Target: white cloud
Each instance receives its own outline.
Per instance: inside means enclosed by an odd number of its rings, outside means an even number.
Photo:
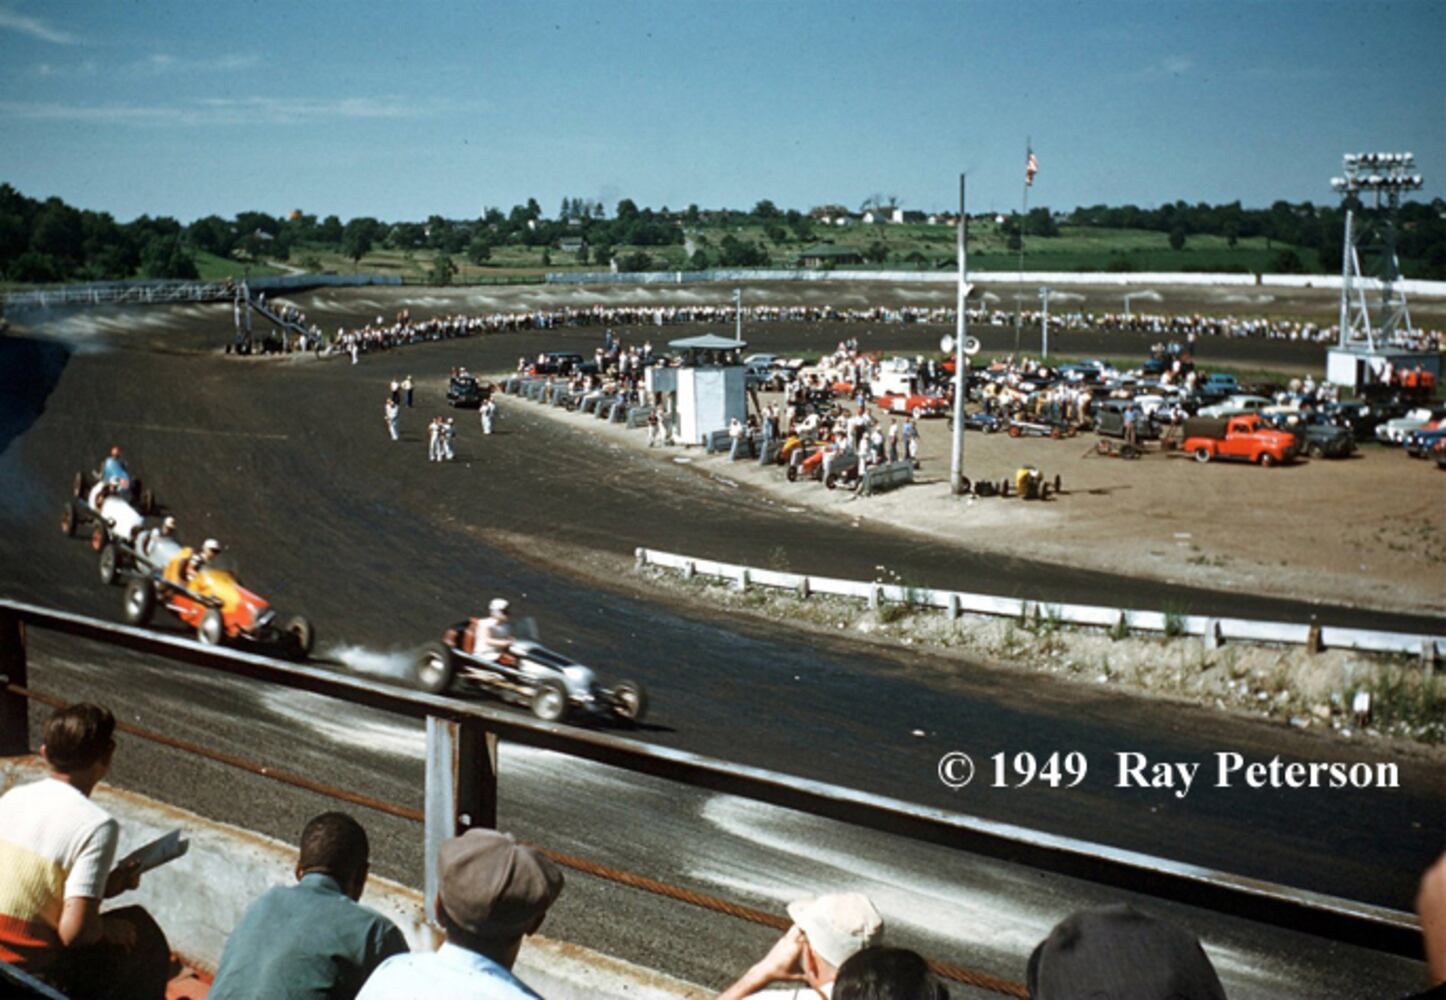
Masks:
[[[397,119],[431,117],[453,109],[453,105],[390,96],[378,98],[208,98],[168,104],[69,104],[54,102],[0,101],[0,119],[127,125],[204,126],[305,124],[328,120]]]
[[[91,58],[78,63],[72,64],[59,64],[47,62],[39,63],[32,67],[31,72],[33,76],[49,79],[74,78],[87,78],[96,76],[99,70],[98,63]]]
[[[38,18],[28,16],[0,7],[0,30],[12,30],[46,42],[65,45],[80,44],[80,38],[66,31],[51,26]]]
[[[258,66],[261,62],[259,55],[252,53],[230,53],[212,58],[180,57],[164,53],[156,53],[129,64],[126,68],[131,73],[157,76],[165,74],[183,72],[233,72]]]
[[[1165,74],[1179,76],[1189,72],[1194,66],[1193,60],[1186,56],[1175,55],[1165,57],[1160,64],[1160,68]]]

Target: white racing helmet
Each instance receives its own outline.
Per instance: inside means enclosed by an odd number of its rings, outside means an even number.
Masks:
[[[219,554],[222,549],[221,543],[213,538],[207,538],[202,546],[202,551],[209,556]]]

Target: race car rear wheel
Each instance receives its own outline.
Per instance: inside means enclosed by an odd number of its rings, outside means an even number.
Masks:
[[[1127,442],[1120,446],[1119,453],[1121,459],[1132,460],[1138,457],[1138,452],[1134,445]]]
[[[1011,490],[1010,481],[1006,478],[1000,480],[999,489],[999,496],[1007,498],[1010,494]]]
[[[798,474],[797,466],[791,463],[787,468],[786,473],[786,477],[789,482],[794,482],[797,480]]]
[[[838,473],[831,472],[826,478],[825,476],[824,484],[827,489],[832,490],[836,489],[838,484]]]
[[[292,639],[295,652],[299,657],[303,658],[309,655],[313,647],[314,641],[314,630],[308,619],[300,615],[295,615],[288,619],[284,628],[285,633]]]
[[[1008,434],[1010,437],[1017,438],[1022,435],[1022,429],[1017,425],[1011,425],[1008,430]]]
[[[1052,494],[1050,483],[1045,483],[1040,488],[1039,499],[1046,502]]]
[[[424,691],[434,694],[444,693],[452,684],[455,670],[451,650],[444,643],[434,642],[423,647],[419,654],[415,665],[413,678],[417,686]]]
[[[216,646],[221,644],[225,634],[224,622],[219,611],[212,607],[204,613],[197,628],[197,636],[200,642],[206,645]]]
[[[629,680],[624,680],[617,683],[613,690],[615,714],[621,719],[635,723],[642,720],[647,710],[648,704],[645,690],[639,683]]]
[[[531,710],[536,717],[545,722],[557,722],[562,720],[568,712],[568,698],[566,690],[560,681],[548,678],[541,681],[531,700]]]
[[[93,551],[98,553],[104,548],[107,543],[107,533],[105,528],[101,525],[97,525],[92,532],[90,540],[90,545]]]
[[[1063,430],[1058,426],[1053,426],[1050,430],[1050,437],[1057,440],[1063,438]]]
[[[114,544],[106,544],[101,551],[98,562],[98,570],[100,579],[103,585],[110,585],[115,581],[118,567],[118,553]]]
[[[68,537],[73,537],[75,533],[77,522],[77,515],[75,507],[73,503],[68,501],[63,509],[60,522],[60,526],[63,533]]]
[[[128,584],[124,595],[123,614],[126,623],[134,625],[145,625],[149,623],[155,609],[156,597],[153,586],[148,579],[137,579]]]

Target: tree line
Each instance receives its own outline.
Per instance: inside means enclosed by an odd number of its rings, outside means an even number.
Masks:
[[[308,269],[307,249],[335,251],[357,263],[374,248],[434,252],[433,277],[445,283],[455,273],[454,256],[484,266],[500,246],[542,247],[544,265],[551,263],[551,252],[566,248],[569,261],[607,265],[616,259],[621,270],[648,270],[661,265],[657,248],[687,246],[686,267],[765,267],[771,262],[767,245],[807,244],[817,238],[811,216],[761,199],[750,210],[651,209],[622,198],[611,214],[593,198],[565,197],[551,219],[533,198],[508,210],[488,206],[476,219],[450,219],[435,214],[422,221],[388,222],[371,217],[317,217],[297,210],[283,217],[250,210],[228,219],[213,214],[184,225],[174,218],[145,216],[120,224],[108,213],[78,209],[54,197],[41,201],[27,197],[8,184],[0,184],[0,279],[28,283],[135,278],[196,278],[196,252],[236,261],[288,260],[298,255]],[[1179,250],[1195,233],[1221,236],[1233,247],[1238,240],[1260,237],[1290,247],[1315,249],[1324,270],[1334,270],[1341,258],[1344,207],[1278,201],[1267,209],[1246,209],[1238,202],[1215,206],[1178,201],[1155,208],[1095,205],[1061,216],[1042,206],[1008,218],[1003,228],[1013,249],[1021,239],[1059,236],[1061,225],[1159,231]],[[1421,277],[1446,278],[1446,205],[1440,198],[1427,202],[1406,202],[1399,213],[1398,252]],[[888,250],[876,241],[863,249],[867,260],[883,260]],[[747,225],[761,230],[763,239],[755,243],[732,232]],[[1277,260],[1286,268],[1304,266],[1292,251]],[[1362,210],[1359,225],[1372,226],[1371,212]]]

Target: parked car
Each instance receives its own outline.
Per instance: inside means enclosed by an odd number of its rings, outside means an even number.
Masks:
[[[448,404],[455,408],[480,408],[483,402],[492,392],[491,382],[480,381],[470,373],[451,377],[446,397]]]
[[[1320,408],[1320,412],[1333,422],[1350,430],[1356,440],[1369,440],[1374,438],[1375,429],[1381,424],[1397,415],[1395,408],[1387,406],[1378,406],[1362,400],[1351,400],[1328,403]]]
[[[1197,389],[1207,394],[1217,394],[1223,396],[1239,395],[1241,391],[1236,376],[1226,373],[1214,372],[1207,374],[1204,378],[1197,381]]]
[[[948,416],[951,408],[949,401],[940,397],[914,393],[889,393],[878,397],[875,401],[878,406],[890,413],[911,415],[915,418]]]
[[[1202,407],[1198,412],[1198,416],[1210,418],[1221,418],[1237,414],[1258,411],[1273,405],[1273,400],[1262,396],[1236,394],[1229,396],[1221,402],[1210,406]]]
[[[1348,428],[1337,425],[1324,415],[1308,411],[1280,412],[1262,415],[1273,427],[1296,435],[1299,450],[1313,458],[1346,458],[1355,451],[1354,437]]]
[[[585,363],[582,354],[570,352],[547,352],[539,356],[538,360],[529,366],[528,373],[532,375],[553,375],[568,374],[576,370],[585,370]],[[594,362],[593,368],[594,372],[596,367]]]
[[[1270,428],[1259,414],[1238,414],[1225,419],[1193,418],[1186,420],[1182,448],[1193,455],[1197,462],[1206,463],[1216,459],[1231,459],[1257,463],[1266,467],[1291,462],[1299,452],[1295,435]]]
[[[1394,444],[1403,444],[1407,434],[1439,419],[1446,415],[1446,407],[1419,407],[1410,411],[1404,416],[1389,420],[1377,427],[1375,433],[1378,440]]]
[[[1404,442],[1404,448],[1408,455],[1418,458],[1427,458],[1431,456],[1432,450],[1438,442],[1446,438],[1446,421],[1438,421],[1408,434]]]
[[[1105,399],[1094,404],[1093,413],[1094,428],[1099,435],[1114,437],[1124,437],[1124,413],[1132,405],[1139,406],[1133,400]],[[1159,426],[1152,418],[1145,415],[1142,410],[1136,426],[1136,437],[1142,441],[1159,437]]]

